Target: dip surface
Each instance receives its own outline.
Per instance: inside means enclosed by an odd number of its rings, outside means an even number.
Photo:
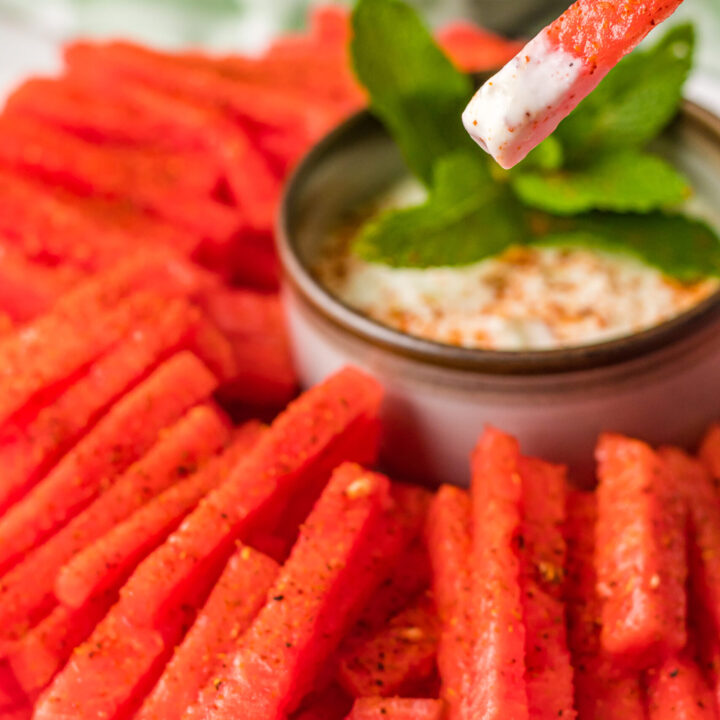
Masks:
[[[686,285],[631,257],[581,248],[520,247],[511,249],[503,255],[466,266],[423,269],[404,269],[369,263],[350,253],[350,245],[360,223],[356,222],[338,231],[313,269],[319,282],[342,302],[370,318],[402,332],[451,345],[502,351],[545,350],[593,344],[643,331],[687,311],[717,290],[719,281],[712,279]],[[381,207],[405,205],[422,199],[415,188],[399,187]]]

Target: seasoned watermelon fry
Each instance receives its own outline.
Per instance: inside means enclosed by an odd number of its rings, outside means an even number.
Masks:
[[[183,624],[190,620],[184,607],[166,612],[163,621],[154,628],[142,625],[128,616],[126,603],[121,599],[85,644],[75,653],[66,667],[56,678],[36,709],[37,719],[63,717],[72,712],[77,719],[103,717],[109,719],[122,717],[128,709],[136,706],[147,690],[147,685],[158,677],[173,646],[180,638]],[[338,547],[333,542],[324,543],[322,547],[347,560],[347,564],[326,566],[322,551],[314,544],[312,534],[308,542],[297,547],[307,548],[299,556],[303,564],[308,552],[333,579],[338,572],[346,584],[357,585],[358,575],[367,556],[372,553],[372,537],[384,519],[383,506],[388,500],[388,484],[386,479],[368,475],[359,470],[352,475],[346,470],[332,486],[328,501],[318,504],[323,513],[318,518],[324,528],[328,518],[344,520],[343,538],[348,538],[348,545]],[[284,576],[289,583],[295,576],[295,564],[291,559],[271,592],[268,603],[244,638],[252,637],[252,627],[264,627],[263,613],[270,612],[270,627],[275,629],[276,613],[292,606],[293,588],[285,586]],[[273,647],[276,642],[289,657],[296,657],[298,645],[284,632],[274,630],[263,638]],[[345,490],[361,477],[369,480],[370,494],[363,497],[345,499]],[[224,673],[225,683],[209,683],[209,690],[213,695],[231,683],[231,677],[235,670],[235,665]],[[300,583],[296,602],[309,613],[314,603],[306,603],[310,596],[301,594],[308,587]],[[330,597],[331,619],[344,616],[334,592]],[[326,622],[326,642],[332,644],[332,638],[344,629]],[[94,685],[105,688],[105,692],[87,694],[87,688]],[[342,594],[346,605],[356,594],[351,592]],[[301,674],[310,672],[311,665],[304,663]],[[354,489],[347,491],[353,496],[360,485],[356,484]]]
[[[122,590],[120,601],[86,644],[89,648],[99,643],[102,649],[98,662],[79,651],[54,682],[39,707],[36,719],[59,717],[76,711],[75,701],[95,682],[106,688],[108,679],[123,673],[123,682],[113,687],[113,694],[94,699],[87,707],[87,718],[96,718],[98,710],[109,720],[126,706],[136,704],[160,674],[162,665],[180,638],[189,611],[201,604],[234,548],[235,542],[246,538],[259,524],[278,522],[275,513],[282,511],[284,497],[303,486],[309,478],[327,476],[344,458],[373,462],[377,451],[376,420],[383,392],[376,382],[359,371],[347,367],[298,399],[278,418],[248,457],[237,466],[224,483],[207,497],[171,537],[139,566]]]
[[[31,174],[81,195],[134,200],[143,206],[168,192],[174,192],[181,197],[212,197],[221,181],[221,176],[216,165],[199,153],[173,153],[156,149],[134,149],[126,147],[105,147],[92,144],[52,126],[27,117],[18,118],[5,114],[2,119],[3,139],[0,143],[0,156],[4,166]],[[28,153],[28,143],[34,143],[45,151],[41,158]],[[19,147],[12,147],[11,142],[19,142]],[[184,172],[192,166],[192,173]]]
[[[267,602],[228,662],[224,683],[217,687],[211,683],[186,717],[241,718],[247,720],[279,720],[294,710],[313,687],[318,674],[379,580],[373,558],[374,537],[386,520],[385,510],[391,502],[389,479],[348,463],[337,469],[303,528],[299,539],[271,591]]]
[[[640,669],[647,668],[680,650],[686,645],[686,515],[684,503],[673,476],[662,459],[645,444],[617,435],[606,434],[601,437],[596,453],[598,462],[598,519],[596,531],[596,560],[599,591],[603,599],[602,616],[602,648],[621,666]]]
[[[462,718],[482,717],[488,720],[524,720],[529,717],[525,669],[525,632],[520,580],[520,563],[515,549],[521,529],[522,480],[519,469],[520,456],[517,441],[493,428],[487,428],[474,451],[472,467],[474,593],[473,610],[476,633],[469,666],[468,681],[463,689]]]
[[[701,463],[677,448],[665,447],[659,451],[661,456],[674,475],[677,486],[685,496],[688,507],[690,522],[690,579],[695,599],[702,604],[704,615],[711,624],[712,632],[716,637],[720,637],[720,499],[709,473]]]
[[[279,516],[285,497],[307,484],[310,479],[328,477],[334,467],[345,459],[371,464],[377,451],[374,421],[377,417],[382,395],[381,387],[372,379],[354,368],[346,368],[306,393],[293,403],[278,417],[247,459],[237,465],[224,484],[209,495],[185,521],[167,543],[143,563],[123,591],[123,600],[129,614],[138,622],[153,622],[194,588],[217,557],[228,558],[234,541],[244,539],[261,524],[266,526]]]
[[[186,99],[134,83],[119,83],[114,89],[119,99],[144,117],[153,121],[167,124],[168,133],[213,154],[223,171],[240,210],[252,228],[272,230],[275,212],[281,193],[280,179],[273,173],[266,159],[255,148],[247,132],[237,124],[230,122],[223,113]]]
[[[393,482],[391,489],[393,504],[388,510],[383,532],[377,535],[374,552],[374,560],[380,582],[375,592],[365,605],[356,623],[345,634],[336,656],[353,657],[359,648],[367,643],[375,633],[381,630],[391,618],[406,607],[409,600],[428,588],[430,571],[427,550],[422,533],[429,506],[430,492],[419,487]],[[338,668],[335,656],[324,671],[325,677],[319,682],[319,688],[334,680]]]
[[[147,297],[132,297],[115,309],[74,304],[68,299],[67,305],[69,312],[57,312],[41,317],[26,327],[26,332],[12,335],[0,342],[0,360],[5,374],[13,379],[13,383],[4,383],[0,395],[0,426],[12,419],[19,419],[20,412],[33,403],[30,411],[52,400],[74,382],[86,366],[115,344],[120,338],[152,305],[153,301]],[[80,320],[88,321],[83,332],[80,325]],[[81,293],[74,293],[82,303]]]
[[[301,88],[313,93],[313,97],[337,110],[338,113],[349,114],[360,109],[366,101],[364,92],[355,79],[344,56],[336,52],[321,51],[308,54],[302,58],[288,62],[276,53],[259,58],[232,56],[213,58],[210,62],[206,57],[194,56],[186,58],[188,62],[201,65],[228,78],[255,85],[270,85],[279,89],[291,88],[295,92]]]
[[[32,403],[29,414],[55,399],[94,361],[130,333],[130,329],[143,320],[158,317],[157,298],[141,293],[146,290],[165,298],[180,296],[189,297],[207,291],[210,281],[202,271],[167,251],[154,250],[135,253],[115,267],[86,281],[76,289],[61,298],[51,312],[28,325],[23,332],[0,340],[0,367],[14,382],[4,384],[0,397],[0,427],[11,418],[15,418]]]
[[[60,602],[71,607],[81,607],[91,598],[118,585],[143,558],[163,542],[205,495],[223,482],[230,471],[251,449],[263,434],[265,428],[259,423],[251,421],[239,428],[230,447],[220,456],[211,459],[192,476],[168,489],[142,506],[125,520],[119,523],[106,534],[84,548],[59,570],[55,584],[55,593]]]
[[[647,720],[645,704],[645,695],[639,674],[626,672],[614,674],[611,665],[604,659],[593,656],[575,659],[574,674],[575,706],[578,720],[602,720],[606,719],[631,720]]]
[[[568,644],[571,650],[574,670],[575,704],[579,720],[601,720],[606,717],[621,720],[645,720],[644,700],[639,674],[619,672],[600,652],[600,619],[602,604],[596,588],[595,555],[595,528],[597,521],[597,501],[594,493],[573,491],[567,494],[567,515],[565,529],[568,553],[565,592],[568,632]]]
[[[700,458],[707,468],[716,483],[720,482],[720,423],[714,423],[707,431],[702,441],[699,453]]]
[[[200,151],[208,153],[217,164],[219,173],[226,176],[243,210],[254,227],[272,228],[273,213],[280,196],[280,181],[272,174],[265,160],[252,146],[247,136],[240,127],[229,122],[221,113],[145,87],[123,83],[110,88],[98,78],[71,77],[59,82],[52,80],[32,80],[15,92],[8,101],[7,112],[14,115],[34,117],[62,128],[92,142],[128,144],[132,146],[161,147],[173,151]]]
[[[115,265],[127,255],[129,249],[139,249],[143,246],[156,246],[170,248],[189,257],[196,252],[200,243],[199,239],[172,226],[127,203],[81,198],[28,180],[4,171],[0,171],[0,234],[32,260],[55,265],[66,265],[84,272],[105,270]]]
[[[556,129],[559,124],[599,83],[622,58],[639,44],[651,30],[674,12],[683,0],[578,0],[557,20],[545,29],[527,45],[497,74],[480,89],[462,117],[469,134],[506,169],[513,166]]]
[[[202,307],[216,326],[231,342],[234,350],[235,374],[232,383],[224,383],[222,390],[223,398],[241,398],[246,404],[283,406],[294,396],[298,383],[286,327],[284,312],[279,296],[246,289],[223,289],[206,292],[202,298]]]
[[[716,700],[700,669],[694,661],[686,655],[679,655],[668,659],[656,669],[646,672],[646,679],[649,720],[676,720],[680,717],[684,720],[716,720],[719,716]]]
[[[103,489],[149,449],[161,431],[194,405],[208,397],[218,385],[216,379],[193,354],[182,352],[169,359],[146,380],[116,403],[88,435],[21,501],[12,507],[0,520],[0,567],[7,569],[30,550],[49,537],[88,505]]]
[[[78,609],[67,608],[60,605],[56,606],[50,614],[19,640],[9,655],[10,666],[18,682],[28,696],[35,699],[61,669],[69,658],[74,648],[86,640],[117,598],[117,592],[109,592],[93,599]]]
[[[443,701],[430,699],[390,698],[386,699],[369,697],[357,699],[351,712],[345,720],[442,720],[444,713]]]
[[[340,656],[353,657],[359,646],[363,645],[395,615],[407,606],[409,600],[428,588],[430,571],[427,550],[421,535],[429,507],[430,495],[425,489],[394,482],[391,491],[394,503],[388,514],[387,531],[376,539],[376,554],[382,582],[364,608],[356,624],[345,635],[339,652]]]
[[[460,69],[466,72],[478,72],[494,70],[510,61],[523,48],[523,43],[506,39],[480,28],[473,23],[460,21],[442,27],[437,34],[438,43],[444,51]]]
[[[172,223],[209,241],[225,245],[244,226],[237,212],[212,197],[222,182],[217,169],[202,162],[200,153],[172,154],[158,151],[132,150],[125,148],[102,148],[25,118],[21,120],[4,117],[0,123],[0,163],[4,167],[85,197],[128,201]],[[29,148],[42,147],[43,153],[30,152]],[[187,177],[194,178],[188,186],[183,184]]]
[[[215,677],[223,677],[227,669],[227,658],[267,600],[267,595],[277,576],[278,566],[274,561],[249,547],[241,546],[232,557],[195,622],[163,672],[162,676],[136,716],[135,720],[181,720],[186,709],[197,700],[200,690]]]
[[[418,538],[399,554],[389,573],[381,583],[356,624],[348,633],[344,639],[339,652],[342,656],[353,657],[359,645],[365,644],[370,637],[384,626],[388,620],[402,610],[407,604],[409,599],[414,598],[429,587],[430,579],[430,571],[427,546],[422,538]],[[396,521],[393,516],[393,528]]]
[[[24,556],[21,562],[6,574],[0,583],[0,622],[3,628],[0,638],[12,638],[20,634],[30,618],[34,618],[53,601],[55,579],[59,568],[87,545],[103,535],[150,499],[194,471],[226,443],[229,435],[226,419],[210,406],[198,406],[172,426],[160,429],[162,433],[153,446],[92,503],[43,544]]]
[[[441,696],[446,702],[448,720],[455,720],[461,717],[461,701],[463,688],[468,674],[474,627],[472,616],[472,574],[471,570],[472,544],[471,526],[472,510],[470,498],[467,492],[453,486],[443,485],[435,496],[429,513],[427,533],[432,568],[433,590],[442,626],[440,635],[437,660],[441,681]]]
[[[4,469],[0,489],[0,513],[36,484],[69,449],[91,428],[113,403],[143,380],[162,361],[183,348],[195,349],[194,332],[200,321],[199,313],[184,300],[162,301],[162,311],[153,319],[139,320],[130,336],[90,366],[87,373],[51,404],[44,408],[28,424],[10,423],[0,430],[0,466]]]
[[[36,704],[34,720],[69,718],[76,720],[89,720],[99,718],[118,720],[132,717],[142,698],[149,691],[171,655],[171,648],[182,639],[182,624],[192,622],[191,613],[173,622],[174,632],[164,632],[154,629],[137,627],[129,624],[113,608],[96,627],[88,640],[76,648],[65,666]]]
[[[565,571],[566,549],[562,531],[565,518],[566,490],[566,469],[535,459],[521,458],[519,466],[523,490],[524,516],[520,554],[526,637],[525,657],[528,704],[531,717],[540,720],[574,717],[572,668],[567,643],[564,606],[561,594]]]
[[[567,579],[564,593],[567,606],[568,643],[577,665],[581,658],[591,657],[600,655],[600,617],[602,609],[602,603],[597,591],[597,579],[595,567],[595,530],[597,522],[597,499],[595,493],[578,491],[570,491],[567,497],[567,513],[565,531],[568,552],[567,561]]]
[[[83,278],[83,274],[71,267],[52,267],[33,262],[0,238],[0,311],[10,316],[15,322],[22,323],[30,321],[47,311],[63,293],[67,292]]]
[[[223,109],[232,117],[252,126],[277,129],[300,137],[306,147],[327,132],[338,121],[337,113],[318,105],[309,107],[302,92],[288,92],[287,88],[279,90],[266,86],[262,87],[220,77],[214,71],[195,65],[189,65],[178,58],[129,43],[115,42],[102,45],[83,43],[72,44],[65,50],[65,59],[71,73],[96,72],[100,69],[108,76],[116,76],[121,80],[128,79]]]
[[[439,630],[438,618],[432,599],[423,593],[389,621],[387,625],[375,633],[351,655],[339,656],[338,680],[354,697],[407,695],[431,677],[435,668]]]

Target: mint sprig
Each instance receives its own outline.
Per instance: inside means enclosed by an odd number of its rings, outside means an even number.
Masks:
[[[459,119],[472,90],[471,80],[457,69],[438,46],[415,11],[400,0],[360,0],[353,15],[353,38],[351,54],[356,75],[368,91],[371,99],[371,108],[382,120],[395,139],[413,173],[428,185],[432,182],[434,165],[438,160],[465,147],[471,148],[473,144],[465,132]]]
[[[560,218],[544,215],[529,216],[530,226],[535,225],[533,243],[558,247],[588,247],[632,256],[683,282],[694,282],[709,276],[720,276],[720,244],[716,232],[704,221],[678,214],[670,214],[657,211],[647,214],[621,214],[596,212],[569,218]]]
[[[459,119],[471,92],[470,82],[444,55],[415,11],[401,0],[359,0],[354,13],[352,55],[358,77],[369,92],[372,110],[381,118],[402,151],[410,169],[429,189],[428,202],[416,207],[384,212],[367,223],[353,243],[352,251],[368,262],[419,268],[470,264],[502,252],[511,245],[528,244],[573,245],[627,253],[684,281],[709,275],[720,275],[720,238],[706,223],[667,210],[680,204],[690,194],[689,184],[677,170],[647,148],[677,113],[684,83],[692,66],[694,31],[687,25],[671,29],[655,46],[627,57],[548,139],[511,172],[503,171],[472,144]]]
[[[572,215],[594,210],[643,213],[660,208],[676,205],[687,199],[691,191],[686,179],[674,168],[662,158],[640,151],[628,150],[602,154],[585,165],[550,171],[520,172],[512,178],[513,187],[518,196],[526,205],[559,215]]]
[[[424,268],[443,265],[466,265],[502,252],[517,242],[526,232],[522,209],[507,186],[494,182],[488,168],[466,152],[442,158],[437,164],[434,181],[427,202],[420,206],[386,212],[367,224],[355,240],[352,251],[367,261],[398,267]]]

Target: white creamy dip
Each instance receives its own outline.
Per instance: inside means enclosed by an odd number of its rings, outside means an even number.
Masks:
[[[317,269],[320,280],[332,293],[348,305],[377,321],[406,333],[453,345],[506,351],[543,350],[591,344],[635,333],[670,319],[695,305],[714,291],[718,283],[710,280],[691,285],[684,285],[633,259],[583,249],[519,248],[508,251],[505,255],[460,268],[398,269],[367,263],[348,253],[320,263]]]
[[[527,44],[519,54],[480,88],[463,114],[463,122],[470,136],[504,168],[510,168],[519,162],[536,146],[553,132],[561,121],[594,89],[605,74],[599,68],[589,69],[583,60],[552,44],[545,30]]]
[[[502,255],[467,266],[423,269],[403,269],[368,263],[352,254],[348,248],[359,224],[356,222],[339,230],[314,268],[318,281],[341,301],[370,318],[403,332],[451,345],[505,351],[544,350],[586,345],[624,336],[655,326],[684,312],[711,295],[720,284],[713,279],[686,285],[631,257],[581,248],[517,247]],[[398,185],[373,211],[423,202],[425,190],[414,181]]]

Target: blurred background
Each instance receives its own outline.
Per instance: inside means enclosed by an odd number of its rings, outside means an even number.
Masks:
[[[65,39],[79,35],[130,37],[165,48],[200,46],[220,51],[257,52],[278,32],[301,28],[309,6],[314,0],[0,0],[0,93],[4,93],[30,72],[52,72],[58,64],[58,48]],[[413,0],[433,24],[461,17],[472,19],[497,32],[514,37],[529,36],[570,4],[570,0]],[[701,38],[699,68],[689,90],[696,99],[720,109],[720,0],[686,0],[676,16],[677,21],[690,19],[695,21]]]

